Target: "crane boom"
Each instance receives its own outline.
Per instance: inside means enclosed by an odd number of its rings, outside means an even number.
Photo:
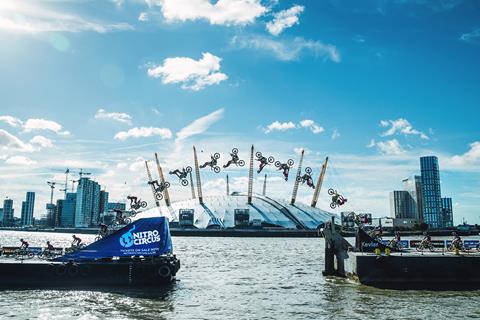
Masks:
[[[154,200],[157,207],[160,207],[159,201],[156,198],[156,193],[155,188],[153,184],[153,179],[148,165],[148,161],[145,161],[145,165],[147,173],[147,174],[151,188]]]

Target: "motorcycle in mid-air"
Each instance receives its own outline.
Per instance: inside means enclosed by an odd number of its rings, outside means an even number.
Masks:
[[[347,202],[347,199],[345,198],[335,190],[331,188],[328,190],[328,194],[332,196],[332,199],[330,205],[331,208],[334,209],[338,206],[339,207],[343,205]]]
[[[293,166],[294,162],[292,159],[288,159],[286,163],[281,163],[280,161],[276,161],[275,164],[275,165],[278,169],[279,170],[283,170],[283,174],[285,181],[288,181],[289,171],[292,166]]]
[[[187,186],[188,184],[187,175],[192,172],[192,167],[188,166],[186,168],[182,168],[182,170],[178,169],[173,170],[175,171],[170,171],[169,174],[172,175],[176,175],[179,179],[181,183],[182,186]]]
[[[238,154],[238,150],[237,148],[233,148],[231,154],[230,152],[231,157],[231,161],[230,159],[224,166],[223,164],[223,168],[227,168],[228,167],[232,164],[235,164],[238,168],[238,166],[242,167],[245,165],[245,161],[240,159],[239,158]]]
[[[141,208],[146,208],[147,206],[147,202],[142,200],[135,196],[129,196],[131,195],[127,196],[127,199],[130,200],[130,208],[133,210],[137,210]]]
[[[163,194],[162,194],[166,189],[170,187],[170,183],[168,181],[159,183],[158,180],[152,180],[154,181],[149,181],[148,184],[152,185],[154,189],[155,193],[155,199],[158,200],[162,200],[163,198]]]
[[[208,166],[216,173],[219,173],[221,169],[220,168],[217,164],[220,157],[220,154],[218,153],[213,153],[215,154],[211,155],[211,161],[208,161],[206,162],[202,165],[200,165],[200,168],[204,168]]]
[[[305,174],[297,176],[296,180],[299,182],[303,183],[301,184],[307,183],[307,186],[312,187],[310,188],[315,189],[315,187],[312,176],[311,177],[312,170],[310,167],[306,167],[305,170]]]
[[[256,173],[260,173],[266,165],[268,165],[275,162],[275,160],[273,156],[269,156],[268,158],[262,155],[263,154],[259,151],[257,151],[255,155],[257,159],[255,160],[260,162],[259,164],[259,168]]]

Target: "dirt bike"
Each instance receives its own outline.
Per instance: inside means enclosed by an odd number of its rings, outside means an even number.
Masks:
[[[286,161],[288,162],[282,164],[280,161],[275,161],[275,165],[278,169],[279,170],[283,170],[283,174],[286,182],[287,180],[288,182],[288,176],[290,168],[293,166],[294,162],[292,159],[290,159]]]
[[[238,150],[237,148],[233,148],[231,153],[232,157],[232,160],[228,161],[227,164],[226,164],[222,167],[225,168],[229,167],[232,163],[236,165],[238,168],[238,166],[242,167],[245,165],[245,161],[238,158]]]
[[[48,249],[44,249],[39,255],[38,253],[38,258],[45,260],[48,260],[53,259],[60,255],[61,254],[58,254],[54,251]]]
[[[79,250],[84,248],[86,245],[82,243],[78,245],[72,245],[68,248],[65,248],[65,252],[66,254],[68,253],[72,253]]]
[[[333,210],[334,209],[338,206],[338,207],[341,206],[347,202],[347,199],[342,196],[343,195],[338,194],[337,190],[331,188],[328,190],[328,194],[332,196],[332,203],[331,201],[330,206]]]
[[[416,246],[416,250],[422,252],[426,249],[427,249],[431,252],[434,252],[435,250],[435,249],[432,243],[428,241],[423,240]]]
[[[151,185],[153,185],[155,192],[155,199],[157,200],[161,200],[163,199],[163,195],[162,192],[168,188],[170,187],[170,182],[166,181],[166,182],[157,183],[159,182],[156,180],[155,180],[151,182],[147,182]]]
[[[131,209],[136,210],[140,209],[141,208],[146,208],[147,206],[147,202],[140,199],[139,199],[136,201],[131,203],[130,205]]]
[[[178,170],[178,169],[174,171],[170,171],[170,173],[168,174],[174,175],[178,177],[180,181],[182,186],[187,186],[189,183],[187,179],[187,174],[191,173],[192,171],[192,167],[188,166],[182,170]],[[176,173],[177,171],[178,173],[178,174]]]
[[[392,248],[397,250],[401,250],[404,249],[402,245],[399,241],[395,241],[394,239],[392,240],[390,240],[388,246]]]
[[[34,253],[28,250],[29,249],[20,248],[15,251],[14,254],[13,253],[15,259],[19,260],[30,259],[34,257]]]
[[[217,165],[217,161],[220,157],[220,154],[218,153],[214,153],[213,158],[210,162],[206,162],[206,163],[200,166],[200,168],[204,168],[208,166],[216,173],[219,173],[221,170],[219,166]]]
[[[255,155],[257,159],[255,160],[260,162],[259,167],[259,168],[256,173],[260,173],[266,165],[267,165],[271,164],[275,162],[275,160],[273,156],[269,156],[268,158],[264,157],[260,151],[257,151]]]

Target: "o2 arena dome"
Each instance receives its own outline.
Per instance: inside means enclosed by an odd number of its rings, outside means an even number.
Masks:
[[[245,227],[264,227],[292,229],[316,229],[325,222],[330,220],[335,215],[326,211],[299,203],[292,205],[288,202],[284,200],[276,199],[266,196],[253,194],[250,205],[248,202],[248,195],[236,193],[230,195],[216,196],[208,196],[203,198],[203,204],[199,203],[199,199],[191,199],[171,203],[170,207],[164,206],[159,207],[161,214],[171,218],[173,222],[177,221],[180,227],[191,227],[203,229],[217,228],[219,229]],[[139,214],[139,217],[154,216],[158,216],[158,208],[153,208]]]

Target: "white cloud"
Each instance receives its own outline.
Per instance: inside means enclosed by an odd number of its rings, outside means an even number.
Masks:
[[[6,131],[2,129],[0,129],[0,150],[13,151],[30,152],[34,151],[34,149],[32,145],[25,143],[15,136]]]
[[[62,131],[62,125],[54,121],[43,119],[29,119],[23,124],[23,129],[25,132],[29,132],[39,130],[45,130],[52,131],[58,134],[63,135],[67,135],[71,134],[67,131]]]
[[[138,20],[144,22],[149,20],[149,17],[147,13],[145,12],[141,12],[138,17]]]
[[[37,135],[38,136],[34,136],[30,141],[31,144],[35,144],[40,146],[44,148],[49,148],[53,147],[53,141],[43,136]]]
[[[168,58],[164,60],[162,65],[154,66],[148,69],[148,76],[155,78],[161,78],[163,84],[181,83],[182,89],[189,89],[195,91],[203,90],[207,86],[217,84],[229,78],[226,74],[219,72],[221,58],[207,52],[202,54],[202,59],[196,60],[186,57],[180,57]]]
[[[192,136],[200,134],[206,131],[209,127],[223,118],[224,110],[223,108],[215,111],[205,116],[199,118],[195,120],[183,128],[176,134],[177,138],[177,141],[183,140]]]
[[[149,0],[150,4],[153,2],[161,7],[161,11],[167,22],[183,21],[203,19],[209,21],[210,24],[219,25],[246,25],[254,22],[256,18],[263,15],[268,10],[260,2],[260,0],[219,0],[213,3],[209,0],[161,0],[153,1]]]
[[[384,154],[387,155],[399,155],[405,152],[401,145],[400,144],[397,139],[391,139],[393,140],[381,141],[377,142],[376,145],[379,151]]]
[[[301,37],[297,37],[292,40],[275,40],[271,38],[263,36],[258,36],[242,37],[236,36],[232,38],[231,45],[236,46],[242,49],[247,48],[266,51],[273,54],[278,60],[287,61],[297,60],[303,52],[310,53],[317,57],[323,57],[337,63],[340,62],[341,58],[340,54],[335,46],[330,44],[325,44],[319,41],[306,40]]]
[[[324,128],[315,123],[314,121],[309,119],[305,119],[300,122],[300,125],[301,127],[310,129],[314,134],[318,134],[323,132],[325,131]]]
[[[413,128],[409,121],[403,118],[400,118],[396,120],[382,120],[379,124],[383,127],[390,127],[380,135],[385,136],[391,136],[400,133],[406,135],[416,135],[420,136],[420,138],[428,140],[430,138],[426,134]]]
[[[60,11],[53,9],[38,1],[0,1],[0,30],[25,33],[58,32],[71,32],[92,31],[102,33],[118,30],[129,30],[134,28],[126,23],[109,23],[86,19],[74,14]]]
[[[8,116],[0,116],[0,122],[4,122],[13,127],[21,127],[23,124],[23,122],[19,119],[15,117],[6,115]]]
[[[5,160],[5,163],[9,165],[28,166],[36,164],[37,162],[28,158],[24,156],[13,156]]]
[[[266,24],[266,28],[272,35],[277,36],[284,31],[283,30],[292,26],[299,23],[299,19],[298,16],[304,11],[304,7],[299,5],[295,5],[289,9],[278,12],[274,14],[274,19]]]
[[[335,140],[340,137],[340,134],[337,129],[334,129],[332,133],[331,138],[333,140]]]
[[[267,134],[273,131],[285,131],[296,128],[296,126],[293,122],[289,121],[290,122],[284,122],[274,121],[265,128],[264,127],[264,132]]]
[[[122,123],[131,124],[132,122],[132,118],[129,114],[125,113],[113,112],[108,112],[104,109],[100,108],[102,109],[98,109],[97,113],[95,115],[95,119],[100,119],[117,121]]]
[[[479,28],[467,33],[465,33],[461,35],[460,40],[461,40],[468,43],[480,43],[480,28]]]
[[[451,158],[453,164],[459,165],[476,164],[478,163],[480,166],[480,141],[476,141],[470,144],[470,149],[462,155],[456,155]]]
[[[172,133],[169,128],[147,127],[136,127],[126,131],[121,131],[117,133],[114,137],[115,139],[123,141],[129,138],[149,137],[152,136],[160,136],[161,139],[168,139],[172,137]]]

